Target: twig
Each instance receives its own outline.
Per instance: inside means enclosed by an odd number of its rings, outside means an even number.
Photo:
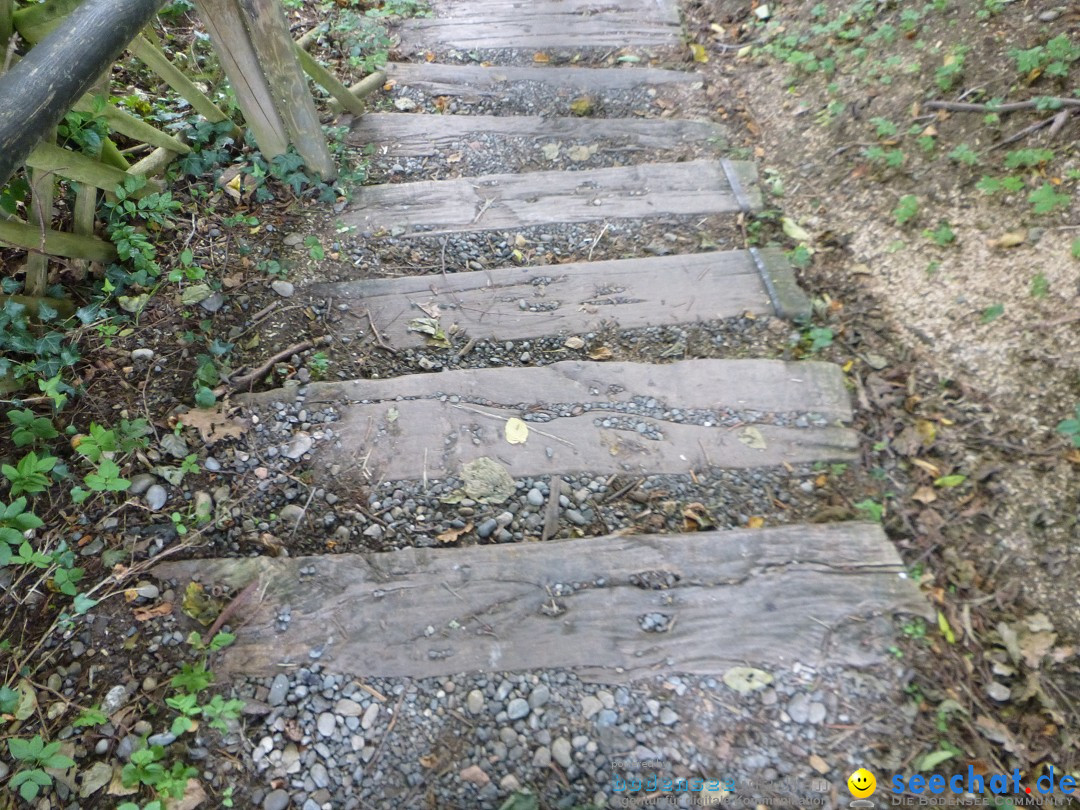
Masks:
[[[248,599],[255,590],[258,583],[258,578],[254,579],[237,594],[224,608],[211,626],[203,643],[208,645],[219,630],[236,611],[241,604]]]
[[[1054,122],[1059,116],[1055,115],[1035,123],[1014,134],[1006,139],[992,145],[987,151],[998,149],[1022,139]]]
[[[545,510],[545,516],[541,538],[545,542],[551,539],[557,531],[560,508],[560,500],[562,485],[562,478],[556,475],[552,477],[549,483],[549,495]]]
[[[1058,112],[1047,134],[1048,139],[1053,140],[1064,126],[1074,111],[1067,108]]]
[[[451,403],[451,406],[463,410],[469,411],[491,418],[507,422],[511,417],[505,417],[498,414],[493,414],[473,407]],[[541,430],[530,424],[528,426],[530,432],[534,432],[570,447],[576,446],[572,442]]]
[[[398,700],[394,708],[392,716],[387,728],[383,735],[377,748],[365,769],[365,774],[371,770],[379,759],[388,738],[396,725],[401,709],[405,695],[405,691],[403,691]]]
[[[369,322],[374,337],[378,346],[396,355],[398,353],[397,350],[385,343],[378,331],[375,325],[373,317],[370,312],[370,309],[365,309],[365,313]]]
[[[304,341],[289,347],[274,355],[253,371],[234,378],[230,382],[227,386],[220,386],[213,391],[218,397],[228,389],[236,390],[254,383],[270,371],[275,364],[293,355],[331,342],[331,338],[327,335],[315,340]]]
[[[1053,103],[1063,107],[1080,107],[1080,99],[1055,97],[1053,98],[1044,98],[1037,102],[1033,101],[1015,102],[1000,104],[991,104],[966,102],[926,101],[922,106],[928,109],[937,109],[956,112],[987,112],[1004,113],[1034,109],[1038,108],[1042,104]]]
[[[1077,321],[1080,321],[1080,310],[1064,316],[1051,320],[1037,322],[1033,325],[1040,328],[1049,328]]]
[[[313,486],[310,490],[309,496],[305,505],[293,528],[292,532],[290,536],[290,540],[295,538],[297,532],[304,521],[309,506],[315,495],[316,490]]]

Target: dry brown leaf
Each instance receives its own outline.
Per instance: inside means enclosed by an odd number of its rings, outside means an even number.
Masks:
[[[438,764],[438,757],[433,754],[428,754],[420,757],[418,761],[420,765],[426,769],[430,769],[434,767]]]
[[[197,429],[204,443],[211,445],[224,438],[236,438],[242,436],[248,428],[246,422],[229,418],[224,412],[220,404],[213,408],[207,409],[194,409],[182,415],[179,420],[186,426]]]
[[[684,519],[684,531],[701,531],[713,528],[715,524],[704,505],[698,502],[694,502],[686,505],[682,511],[682,515]]]
[[[541,52],[535,52],[533,58],[533,62],[538,63],[545,64],[550,62],[550,58],[547,53]]]
[[[168,799],[165,804],[166,810],[193,810],[203,804],[208,798],[201,784],[198,780],[191,778],[187,782],[183,796],[178,800]]]
[[[1028,231],[1024,229],[1007,232],[996,238],[987,241],[990,247],[1000,249],[1006,249],[1016,247],[1026,242],[1028,235]]]
[[[930,445],[936,440],[936,425],[932,422],[928,420],[918,420],[915,425],[915,430],[926,447]]]
[[[1057,634],[1053,632],[1042,631],[1034,633],[1026,633],[1020,637],[1019,642],[1020,651],[1026,664],[1033,669],[1039,668],[1042,660],[1051,650],[1057,638]]]
[[[168,615],[172,612],[173,606],[172,602],[163,602],[156,605],[143,608],[136,608],[133,612],[133,618],[140,622],[163,616]]]
[[[752,529],[758,529],[764,527],[764,518],[760,516],[751,516],[748,521],[747,526]]]
[[[930,504],[936,501],[938,497],[933,487],[927,486],[923,486],[918,488],[912,496],[912,499],[924,504]]]
[[[941,471],[937,466],[930,462],[924,460],[922,459],[914,458],[910,460],[914,464],[936,478],[941,476]]]
[[[437,535],[437,539],[443,543],[450,543],[458,541],[462,535],[466,534],[473,529],[473,522],[469,521],[463,528],[457,529],[450,529]]]
[[[611,349],[605,346],[601,346],[590,351],[588,355],[591,360],[598,361],[610,360],[613,356]]]

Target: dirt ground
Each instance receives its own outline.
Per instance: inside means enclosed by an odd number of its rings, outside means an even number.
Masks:
[[[1077,195],[1079,115],[1033,110],[997,114],[929,109],[928,100],[981,102],[1070,95],[1069,82],[1037,70],[1021,76],[1013,49],[1031,50],[1055,36],[1075,37],[1080,14],[1051,2],[979,3],[746,3],[718,0],[687,4],[692,36],[705,47],[713,115],[738,132],[760,163],[775,206],[805,231],[794,235],[814,252],[799,280],[816,298],[818,315],[836,337],[825,355],[848,367],[891,535],[941,613],[941,628],[905,646],[915,673],[911,694],[924,731],[901,756],[909,763],[935,750],[954,752],[950,762],[997,763],[1035,774],[1045,765],[1075,771],[1078,761],[1080,665],[1075,646],[1080,637],[1080,557],[1077,553],[1080,455],[1054,427],[1071,416],[1080,395],[1080,267],[1074,242],[1080,235]],[[1024,183],[1020,191],[989,195],[977,188],[981,177],[1006,175],[1013,150],[1050,150],[1013,173]],[[1063,195],[1049,214],[1035,213],[1026,196],[1045,183]],[[918,199],[918,214],[901,225],[896,212],[907,194]],[[1009,143],[1007,139],[1042,121],[1042,126]],[[889,164],[889,152],[902,153],[901,165]]]

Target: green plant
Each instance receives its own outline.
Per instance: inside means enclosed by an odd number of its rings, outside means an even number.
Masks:
[[[35,444],[39,440],[47,440],[55,438],[59,435],[50,419],[36,416],[30,409],[12,410],[7,412],[8,419],[16,427],[10,435],[16,447],[22,447]]]
[[[909,195],[902,196],[893,212],[894,218],[898,226],[903,226],[917,217],[920,207],[918,198],[914,195]]]
[[[186,663],[182,665],[181,672],[174,676],[170,682],[172,686],[190,694],[196,694],[212,684],[214,680],[214,674],[207,669],[205,661],[201,661],[194,664]]]
[[[52,786],[52,778],[45,770],[46,768],[63,769],[72,767],[76,764],[72,759],[59,753],[61,744],[58,740],[47,744],[39,734],[30,739],[10,738],[8,742],[8,749],[12,758],[23,766],[10,779],[9,786],[14,789],[18,789],[21,797],[28,802],[36,798],[41,789]]]
[[[1071,256],[1075,259],[1080,259],[1080,238],[1077,238],[1072,241],[1070,250]]]
[[[24,533],[43,526],[44,522],[31,512],[26,511],[27,500],[24,496],[15,500],[6,506],[0,505],[0,567],[8,565],[12,558],[12,547],[21,547],[25,542]]]
[[[858,503],[854,504],[855,508],[861,512],[870,519],[879,522],[881,521],[884,515],[884,505],[871,499],[867,498]]]
[[[239,719],[241,711],[245,705],[243,700],[235,699],[225,700],[219,695],[215,695],[210,702],[201,707],[202,716],[207,720],[210,727],[224,732],[228,730],[227,721],[234,721]]]
[[[308,359],[306,364],[310,371],[313,378],[317,380],[324,378],[329,368],[329,356],[324,352],[320,351],[312,354]]]
[[[965,45],[951,49],[944,57],[942,66],[935,71],[935,82],[941,91],[947,92],[958,82],[963,72],[965,63],[965,56],[969,49]]]
[[[986,308],[981,315],[981,322],[984,324],[989,324],[1003,315],[1004,311],[1004,304],[999,303]]]
[[[36,452],[30,451],[14,466],[7,464],[0,466],[0,473],[11,482],[11,496],[17,496],[23,493],[35,494],[46,491],[51,484],[51,479],[48,473],[53,470],[59,460],[55,457],[47,454],[39,457]]]
[[[1033,277],[1030,283],[1030,296],[1037,299],[1046,297],[1049,292],[1049,282],[1046,276],[1040,272]]]
[[[1080,403],[1074,407],[1074,417],[1060,421],[1056,428],[1056,431],[1070,440],[1074,447],[1080,448]]]
[[[81,711],[72,724],[74,728],[93,727],[103,725],[108,722],[108,718],[96,705]]]
[[[976,188],[984,194],[995,194],[1002,191],[1013,193],[1020,191],[1024,188],[1024,183],[1021,178],[1010,176],[1003,178],[995,178],[984,175],[976,185]]]
[[[880,139],[888,138],[897,135],[898,129],[896,125],[887,119],[879,117],[870,118],[870,123],[874,125],[877,137]]]
[[[923,231],[923,236],[929,239],[939,246],[944,247],[951,244],[956,241],[956,235],[947,222],[943,221],[933,230],[927,229]]]
[[[1025,148],[1008,152],[1005,157],[1004,164],[1008,169],[1025,168],[1032,168],[1048,162],[1053,159],[1054,155],[1053,149]]]
[[[1032,206],[1033,214],[1044,214],[1051,213],[1057,210],[1068,208],[1072,200],[1069,194],[1058,192],[1050,182],[1044,182],[1039,188],[1031,192],[1028,196],[1028,201]]]
[[[1062,78],[1068,76],[1070,64],[1080,59],[1080,47],[1074,45],[1068,35],[1061,34],[1049,40],[1044,44],[1030,49],[1010,49],[1009,54],[1015,61],[1018,72],[1029,81],[1033,81],[1040,75]]]
[[[124,787],[136,787],[141,784],[152,788],[161,796],[176,799],[183,797],[188,779],[198,776],[198,769],[177,761],[169,770],[162,764],[165,754],[163,746],[150,746],[132,752],[130,760],[122,769],[121,780]]]
[[[368,9],[365,13],[370,17],[426,17],[431,16],[431,7],[425,0],[384,0],[380,7]]]
[[[878,163],[882,163],[889,168],[899,168],[903,165],[905,158],[904,153],[898,149],[884,149],[879,146],[872,146],[864,150],[864,155],[873,162]]]
[[[92,422],[86,435],[77,436],[72,443],[77,452],[93,464],[101,460],[104,454],[113,452],[117,450],[117,439],[115,431]]]
[[[308,248],[309,255],[312,260],[319,261],[325,258],[325,252],[318,237],[314,235],[310,235],[304,238],[304,246]]]
[[[834,338],[833,330],[827,327],[815,327],[808,330],[805,336],[810,352],[815,353],[820,351],[832,345]]]
[[[188,281],[197,281],[203,279],[206,274],[204,269],[198,266],[193,264],[194,258],[193,252],[189,249],[185,248],[180,254],[178,258],[178,265],[169,272],[168,279],[173,282]]]
[[[968,166],[973,166],[977,164],[979,160],[978,154],[966,144],[960,144],[947,154],[949,159]]]

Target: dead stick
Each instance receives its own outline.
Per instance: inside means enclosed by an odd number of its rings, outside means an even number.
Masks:
[[[365,312],[372,330],[375,339],[379,347],[392,353],[393,354],[397,354],[397,350],[385,343],[379,333],[376,327],[372,316],[369,309],[366,309]]]
[[[1058,115],[1055,115],[1029,126],[1009,137],[991,146],[987,151],[991,151],[1013,143],[1053,123],[1056,119]]]
[[[221,612],[210,628],[207,635],[207,639],[203,644],[209,644],[219,630],[236,611],[240,604],[247,600],[255,590],[259,579],[255,579],[242,589]]]
[[[995,105],[991,104],[964,102],[930,101],[925,102],[922,106],[928,109],[937,109],[956,112],[988,112],[1003,113],[1034,109],[1038,108],[1041,104],[1045,105],[1049,102],[1064,107],[1080,107],[1080,99],[1056,97],[1042,99],[1038,102],[1034,101],[1014,102]]]
[[[1055,117],[1051,126],[1047,134],[1049,140],[1054,139],[1064,126],[1073,113],[1073,109],[1063,109]]]
[[[316,340],[298,343],[274,355],[253,371],[235,378],[226,386],[220,386],[214,390],[215,395],[219,396],[225,392],[227,388],[238,389],[253,383],[270,371],[275,364],[295,354],[323,345],[329,344],[332,339],[328,336],[324,336]]]

